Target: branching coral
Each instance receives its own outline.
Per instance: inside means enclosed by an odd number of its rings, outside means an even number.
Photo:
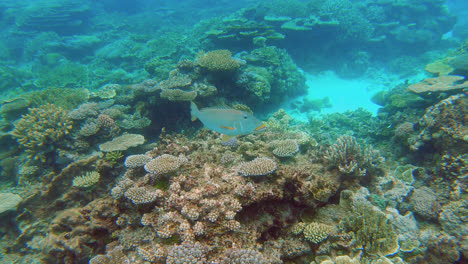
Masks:
[[[316,222],[306,223],[301,222],[299,223],[298,223],[294,226],[292,231],[294,235],[304,234],[303,235],[304,239],[313,243],[317,244],[321,242],[326,239],[332,231],[333,230],[332,226]]]
[[[30,108],[28,114],[23,116],[15,125],[12,135],[17,140],[21,147],[25,148],[30,158],[31,158],[45,162],[47,158],[47,154],[56,150],[63,143],[63,139],[71,132],[73,122],[67,117],[67,112],[61,108],[51,104],[47,104],[37,108]]]
[[[232,71],[237,70],[240,66],[240,62],[232,57],[232,53],[228,50],[215,50],[213,51],[199,54],[198,59],[197,57],[197,62],[201,67],[205,68],[210,71],[217,72],[221,72]]]
[[[384,161],[384,158],[380,156],[380,152],[374,149],[370,146],[363,150],[354,137],[350,136],[342,136],[336,140],[337,142],[329,147],[324,154],[323,159],[329,166],[338,168],[342,173],[346,174],[363,176],[367,174],[367,170],[374,168]]]
[[[87,172],[83,175],[75,177],[73,180],[73,186],[83,188],[89,188],[95,185],[99,182],[100,176],[99,172],[95,171],[90,171],[92,172]]]

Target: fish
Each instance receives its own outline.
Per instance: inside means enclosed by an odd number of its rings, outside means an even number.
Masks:
[[[254,115],[250,113],[230,108],[209,108],[199,109],[194,102],[191,102],[191,111],[192,121],[199,119],[206,128],[232,137],[235,136],[246,135],[265,130],[266,128],[265,124],[261,121],[254,117]],[[230,140],[227,137],[226,140]]]

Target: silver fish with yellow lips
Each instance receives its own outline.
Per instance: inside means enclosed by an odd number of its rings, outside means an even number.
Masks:
[[[266,129],[265,124],[256,118],[250,113],[234,109],[224,108],[210,108],[198,109],[195,103],[191,102],[191,111],[192,121],[198,119],[203,123],[206,128],[226,135],[233,136],[250,134],[256,132]]]

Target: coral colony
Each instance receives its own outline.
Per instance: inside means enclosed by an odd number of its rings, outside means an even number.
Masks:
[[[272,263],[339,264],[468,263],[468,33],[460,28],[442,0],[359,1],[337,0],[238,2],[222,7],[207,5],[203,12],[189,0],[184,7],[138,3],[144,7],[133,9],[104,1],[57,1],[0,4],[4,40],[1,44],[0,173],[0,263],[81,263],[102,264],[133,263],[268,264]],[[366,77],[385,82],[385,89],[375,90],[371,100],[380,107],[376,116],[362,108],[339,113],[321,114],[321,109],[334,103],[325,98],[307,98],[308,87],[305,73],[314,74],[330,70],[342,78]],[[191,122],[191,105],[201,122]],[[185,9],[199,12],[199,17],[184,15]],[[447,41],[448,30],[459,37]]]

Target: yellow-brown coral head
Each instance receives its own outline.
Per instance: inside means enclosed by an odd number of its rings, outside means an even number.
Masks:
[[[23,116],[19,121],[15,123],[15,127],[11,134],[26,151],[29,155],[30,158],[38,159],[44,161],[47,153],[57,149],[62,142],[64,137],[69,134],[73,123],[65,110],[52,104],[47,104],[37,108],[33,108],[29,109],[29,113]]]
[[[232,53],[228,50],[215,50],[210,52],[199,54],[196,62],[202,67],[210,71],[219,72],[235,71],[239,68],[241,64],[239,60],[232,58]]]

